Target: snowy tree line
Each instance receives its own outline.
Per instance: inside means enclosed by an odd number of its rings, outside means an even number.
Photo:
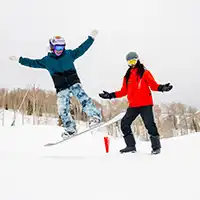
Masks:
[[[158,105],[154,105],[153,109],[154,111],[155,120],[158,128],[158,130],[162,138],[166,138],[184,135],[187,134],[196,132],[200,132],[200,110],[199,112],[196,108],[180,103],[173,102],[171,103],[165,103]],[[111,102],[107,102],[106,114],[108,118],[114,116],[122,111],[127,108],[128,104],[126,99],[122,99],[124,100],[115,100]],[[132,129],[137,136],[138,137],[143,140],[149,140],[149,138],[147,132],[140,116],[138,116],[132,125]],[[112,135],[117,136],[121,135],[120,126],[120,122],[118,122],[117,126],[115,125],[109,127],[111,136]],[[105,117],[105,112],[104,115]]]
[[[4,88],[0,89],[0,108],[9,109],[23,113],[27,115],[42,116],[52,116],[58,119],[58,125],[62,127],[62,122],[57,113],[56,96],[55,92],[42,90],[34,86],[29,89],[14,89],[9,91]],[[185,105],[181,103],[171,103],[167,104],[154,105],[154,112],[155,118],[161,137],[167,138],[168,137],[178,136],[200,131],[200,112],[197,112],[197,109],[190,106]],[[102,100],[101,102],[93,101],[98,108],[101,109],[104,121],[108,121],[110,119],[123,111],[127,108],[128,104],[126,98],[121,99],[107,100]],[[82,110],[81,104],[72,95],[70,103],[70,111],[74,119],[79,121],[83,121],[87,122],[87,116]],[[144,140],[148,140],[148,135],[142,121],[139,116],[132,125],[133,130],[137,136]],[[117,137],[117,136],[121,135],[120,126],[120,122],[117,123],[108,127],[109,134]]]

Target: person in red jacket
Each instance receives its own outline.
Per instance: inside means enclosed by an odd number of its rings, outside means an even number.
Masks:
[[[123,84],[121,90],[119,91],[108,93],[110,92],[104,91],[98,95],[104,99],[120,98],[127,95],[127,97],[129,104],[125,115],[121,121],[121,128],[126,146],[125,148],[120,150],[120,153],[132,152],[136,152],[136,144],[134,136],[131,129],[131,125],[138,115],[140,115],[142,119],[150,137],[151,145],[152,149],[151,153],[156,154],[160,153],[161,146],[160,141],[160,136],[158,132],[156,124],[154,120],[153,111],[153,101],[151,91],[155,91],[166,92],[171,90],[173,86],[169,83],[165,84],[158,84],[155,80],[150,71],[146,69],[144,65],[140,61],[138,55],[134,52],[129,52],[126,56],[127,63],[129,67],[123,79]]]

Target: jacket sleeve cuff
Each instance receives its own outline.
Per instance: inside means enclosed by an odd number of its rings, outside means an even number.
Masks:
[[[110,93],[111,98],[116,98],[116,96],[115,92],[111,92],[113,93]]]
[[[163,92],[163,85],[160,84],[158,87],[158,91]]]
[[[21,63],[22,61],[22,57],[19,57],[19,58],[18,62]]]
[[[90,40],[94,41],[94,38],[93,37],[89,35],[88,38]]]

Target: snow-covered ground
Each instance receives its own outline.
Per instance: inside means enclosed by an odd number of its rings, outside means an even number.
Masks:
[[[106,154],[103,137],[107,135],[106,132],[87,133],[53,147],[44,147],[44,144],[59,139],[62,128],[55,125],[45,125],[35,126],[29,124],[25,125],[9,126],[0,127],[0,200],[79,200],[83,199],[92,200],[122,200],[126,199],[133,200],[186,200],[200,200],[200,194],[199,186],[200,174],[200,133],[197,133],[185,136],[161,140],[162,146],[162,153],[159,155],[150,156],[150,142],[137,141],[138,154],[119,154],[119,149],[124,148],[124,142],[122,138],[110,138],[110,152]]]
[[[24,125],[28,124],[37,125],[54,125],[58,124],[58,118],[49,116],[48,115],[40,117],[37,116],[33,117],[35,116],[22,115],[22,113],[18,112],[15,113],[11,110],[6,110],[0,109],[0,126],[10,126],[15,120],[15,125]]]

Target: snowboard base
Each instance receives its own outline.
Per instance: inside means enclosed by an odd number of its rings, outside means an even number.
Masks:
[[[121,120],[123,117],[125,113],[126,112],[123,112],[119,114],[113,118],[106,122],[102,122],[96,125],[92,126],[92,127],[82,131],[72,136],[69,136],[69,137],[65,139],[61,139],[57,141],[52,143],[48,143],[43,146],[48,147],[56,145],[66,141],[74,138],[75,137],[91,131],[100,129],[101,128],[108,126],[117,122]]]

